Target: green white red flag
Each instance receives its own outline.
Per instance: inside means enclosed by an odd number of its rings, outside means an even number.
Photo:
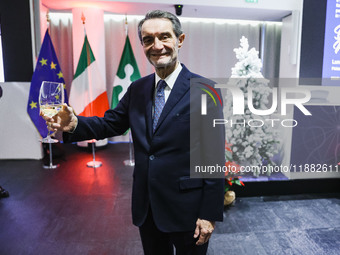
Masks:
[[[90,116],[96,116],[103,117],[106,110],[108,110],[109,106],[106,89],[106,86],[99,70],[99,68],[89,43],[86,34],[85,37],[84,42],[77,67],[71,87],[69,99],[69,103],[73,108],[77,115],[89,117]]]

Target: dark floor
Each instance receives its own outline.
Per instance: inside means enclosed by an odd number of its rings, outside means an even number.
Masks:
[[[274,197],[269,197],[239,198],[234,206],[226,210],[224,214],[224,222],[217,225],[210,247],[209,254],[243,254],[258,255],[271,254],[276,255],[281,254],[312,255],[310,254],[336,255],[340,255],[340,194],[309,195]]]
[[[96,159],[103,162],[103,166],[95,170],[86,167],[86,163],[92,159],[90,151],[71,145],[58,145],[54,150],[57,157],[54,162],[60,163],[60,168],[53,170],[42,169],[42,162],[33,160],[0,160],[0,185],[10,192],[10,197],[0,199],[0,255],[52,255],[99,254],[130,255],[143,254],[137,228],[131,222],[130,204],[132,167],[124,166],[123,160],[128,159],[128,144],[110,144],[105,148],[99,149],[96,154]],[[209,254],[257,254],[262,255],[295,254],[340,255],[340,194],[319,194],[317,195],[302,195],[278,197],[258,197],[238,198],[234,206],[225,210],[225,221],[217,225],[210,243]]]

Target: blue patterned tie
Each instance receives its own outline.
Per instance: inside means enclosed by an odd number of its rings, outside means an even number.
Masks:
[[[154,114],[153,123],[153,132],[155,131],[158,121],[162,111],[165,104],[165,99],[164,90],[167,85],[165,81],[164,80],[160,80],[157,85],[157,92],[155,98]]]

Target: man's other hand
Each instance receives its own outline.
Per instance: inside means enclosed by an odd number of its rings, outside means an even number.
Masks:
[[[201,219],[198,219],[196,222],[196,227],[194,235],[194,238],[200,237],[199,238],[195,245],[201,245],[207,242],[209,239],[215,227],[215,222],[213,222]]]

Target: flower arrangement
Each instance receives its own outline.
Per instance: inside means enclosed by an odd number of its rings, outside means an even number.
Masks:
[[[243,182],[239,179],[242,177],[239,176],[237,177],[231,177],[225,178],[226,182],[225,180],[225,192],[229,191],[229,190],[233,184],[245,186]]]
[[[226,153],[226,162],[225,164],[227,170],[229,170],[225,172],[225,192],[229,191],[231,188],[233,184],[239,185],[241,186],[245,186],[243,182],[239,179],[241,178],[240,176],[236,176],[236,174],[240,172],[240,166],[234,162],[230,161],[232,157],[230,156],[232,155],[231,144],[228,144],[226,141],[225,145]]]

